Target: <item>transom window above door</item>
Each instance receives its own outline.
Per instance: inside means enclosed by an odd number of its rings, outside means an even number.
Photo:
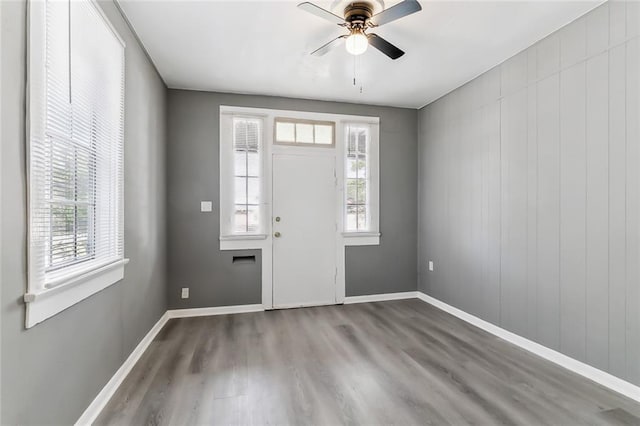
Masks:
[[[335,122],[327,121],[306,120],[289,118],[276,118],[274,128],[274,143],[278,144],[289,145],[331,147],[335,146]]]

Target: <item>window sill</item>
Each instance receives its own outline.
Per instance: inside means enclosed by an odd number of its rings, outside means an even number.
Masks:
[[[379,245],[380,243],[380,233],[374,232],[342,232],[343,241],[345,246],[356,246]]]
[[[75,277],[66,283],[35,293],[28,293],[23,296],[26,303],[26,328],[30,328],[100,291],[116,283],[124,278],[124,268],[130,259],[123,259]]]
[[[259,249],[263,249],[267,241],[267,234],[253,234],[251,235],[228,235],[220,236],[220,250],[238,250]]]
[[[245,235],[224,235],[219,237],[220,241],[229,241],[250,240],[264,240],[268,237],[267,236],[266,234],[249,234]]]

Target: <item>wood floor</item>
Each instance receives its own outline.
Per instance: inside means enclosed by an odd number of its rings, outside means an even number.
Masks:
[[[482,424],[570,425],[595,424],[640,425],[640,405],[476,328],[417,299],[408,300],[169,320],[98,418],[97,424],[147,425],[248,424],[456,424]]]

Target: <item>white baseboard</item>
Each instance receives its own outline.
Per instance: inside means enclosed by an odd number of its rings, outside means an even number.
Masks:
[[[150,344],[169,319],[169,315],[166,311],[140,342],[125,361],[99,393],[76,422],[75,424],[79,426],[90,425],[94,422],[100,413],[137,362]]]
[[[168,310],[167,313],[169,318],[180,318],[191,317],[206,316],[230,314],[256,312],[265,311],[263,304],[253,304],[251,305],[246,305],[224,306],[216,307],[198,308],[180,309]]]
[[[390,293],[370,295],[356,296],[350,296],[345,298],[344,304],[365,303],[370,302],[374,302],[396,300],[406,299],[417,298],[418,296],[416,291],[410,291],[408,292]]]
[[[636,401],[640,402],[640,387],[630,383],[617,377],[577,360],[497,326],[445,303],[426,294],[418,291],[416,297],[473,325],[522,348],[582,376],[610,389]]]

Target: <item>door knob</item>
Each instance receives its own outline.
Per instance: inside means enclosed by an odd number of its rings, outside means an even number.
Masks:
[[[281,236],[281,233],[279,232],[275,232],[274,235],[277,239],[278,238]]]

